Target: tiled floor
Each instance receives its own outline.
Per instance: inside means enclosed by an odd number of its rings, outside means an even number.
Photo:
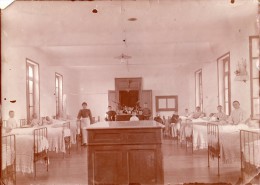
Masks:
[[[186,153],[185,147],[177,146],[175,142],[171,140],[164,140],[162,145],[163,155],[164,180],[166,185],[178,184],[194,182],[214,183],[223,182],[234,184],[238,181],[240,174],[240,168],[239,163],[222,166],[220,172],[221,174],[219,178],[217,175],[217,160],[212,161],[212,165],[209,169],[207,166],[207,150],[200,151],[196,151],[192,154],[190,149]],[[42,164],[38,164],[36,180],[32,175],[22,174],[17,174],[17,185],[33,184],[64,185],[72,185],[87,184],[87,147],[80,147],[78,150],[76,146],[73,146],[70,156],[67,153],[64,159],[62,154],[50,153],[50,164],[48,172],[44,171],[47,169]]]

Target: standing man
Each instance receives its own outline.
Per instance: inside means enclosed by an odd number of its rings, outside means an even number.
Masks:
[[[144,120],[149,120],[151,116],[151,111],[148,107],[147,103],[144,103],[144,107],[142,111],[142,113]]]

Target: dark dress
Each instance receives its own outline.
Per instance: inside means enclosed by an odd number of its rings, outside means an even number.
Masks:
[[[115,121],[116,117],[116,112],[112,110],[107,112],[106,111],[107,116],[106,121]]]

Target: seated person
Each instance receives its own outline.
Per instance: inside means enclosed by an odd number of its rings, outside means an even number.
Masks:
[[[190,115],[190,114],[187,108],[186,107],[184,114],[185,117],[189,117]]]
[[[197,105],[196,110],[192,115],[192,118],[195,119],[196,119],[200,118],[204,116],[204,114],[201,110],[200,106],[198,106]]]
[[[215,119],[218,121],[225,122],[227,119],[227,115],[223,112],[222,111],[222,107],[223,106],[219,105],[217,107],[218,112],[211,117],[217,118]]]
[[[113,109],[112,111],[112,107],[110,106],[108,106],[108,112],[106,112],[106,116],[105,120],[108,121],[115,121],[116,119],[116,113]]]
[[[48,125],[53,123],[53,120],[48,116],[46,116],[43,120],[43,125]]]
[[[130,121],[139,121],[139,119],[136,115],[136,112],[133,112],[131,118],[130,116]]]
[[[124,106],[122,113],[127,114],[128,112],[128,110],[126,106]]]
[[[172,135],[173,137],[177,137],[178,133],[179,133],[181,120],[179,117],[180,116],[176,113],[178,112],[174,112],[172,116],[170,121],[171,123],[172,131]]]
[[[142,109],[142,113],[144,120],[149,120],[151,116],[151,111],[148,107],[147,103],[144,103],[144,108]]]
[[[229,123],[237,125],[238,124],[245,123],[246,120],[245,113],[240,107],[240,103],[238,101],[234,101],[232,105],[233,105],[234,109],[231,113],[231,114],[228,121]]]
[[[18,127],[17,121],[16,121],[14,117],[15,115],[14,111],[12,110],[10,110],[9,113],[9,119],[7,120],[6,127],[6,132],[9,132],[13,129]]]
[[[154,121],[156,121],[162,124],[164,124],[164,122],[162,118],[160,117],[160,113],[158,112],[156,117],[154,117]]]
[[[37,115],[35,112],[32,116],[32,121],[31,119],[30,126],[32,127],[41,125],[40,124],[40,120],[39,120]]]

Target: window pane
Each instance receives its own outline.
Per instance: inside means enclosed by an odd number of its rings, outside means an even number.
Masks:
[[[259,43],[259,38],[254,38],[256,39],[252,39],[252,57],[259,57],[259,45],[258,41]]]
[[[28,67],[29,77],[33,77],[33,67],[29,65]]]
[[[259,68],[259,59],[253,59],[252,62],[252,77],[255,78],[259,78],[259,71],[260,73]],[[258,69],[257,67],[258,64]]]
[[[228,88],[228,75],[225,75],[224,78],[225,84],[225,88]]]
[[[29,94],[29,106],[33,106],[34,104],[34,99],[33,94]]]
[[[253,99],[253,113],[255,118],[255,115],[259,115],[259,108],[260,110],[259,102],[259,98],[257,99]]]
[[[253,88],[252,86],[253,92],[253,98],[256,97],[256,98],[259,97],[259,79],[253,79]]]
[[[59,90],[60,89],[56,88],[56,92],[55,93],[57,98],[59,95]]]
[[[229,70],[229,64],[228,66],[229,62],[226,62],[224,63],[225,67],[224,65],[225,71],[226,72],[230,71]]]
[[[225,89],[225,101],[229,101],[229,95],[228,97],[229,93],[228,89]]]
[[[29,109],[30,117],[31,119],[34,112],[34,107],[30,107]]]
[[[56,75],[56,81],[55,82],[57,88],[59,85],[59,79]]]
[[[29,80],[29,93],[33,93],[33,81],[31,80]]]
[[[225,103],[225,111],[226,115],[229,115],[229,104],[227,103]]]

